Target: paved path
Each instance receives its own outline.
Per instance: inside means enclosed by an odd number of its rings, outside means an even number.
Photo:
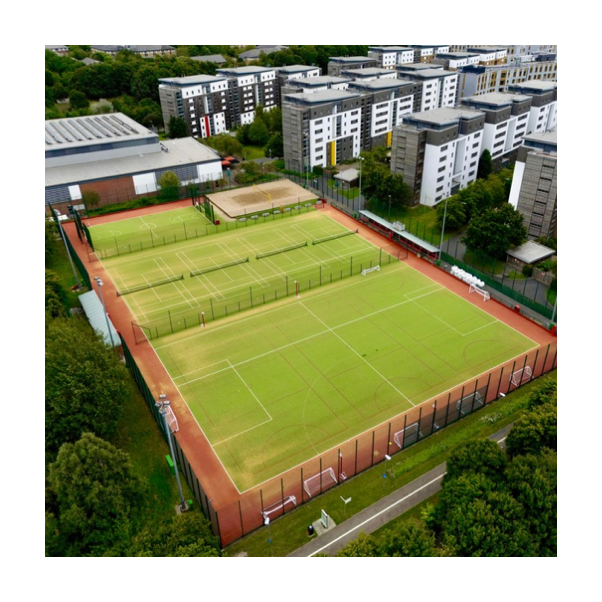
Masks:
[[[438,466],[347,520],[289,555],[293,557],[308,557],[319,553],[333,555],[358,536],[360,532],[371,533],[441,490],[441,481],[446,472],[446,462]],[[489,437],[502,445],[512,425],[509,425]]]

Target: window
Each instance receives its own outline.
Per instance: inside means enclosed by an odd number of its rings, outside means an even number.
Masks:
[[[446,160],[447,159],[447,155],[444,155],[440,157],[440,160],[439,158],[440,163]]]

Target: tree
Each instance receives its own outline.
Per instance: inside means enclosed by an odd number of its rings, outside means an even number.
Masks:
[[[253,145],[260,146],[264,146],[267,144],[269,137],[269,132],[267,127],[264,121],[260,117],[256,116],[248,131],[248,136],[249,140]]]
[[[283,140],[282,134],[278,133],[274,133],[270,138],[267,144],[267,150],[266,155],[273,158],[284,157]]]
[[[495,258],[501,259],[505,257],[506,251],[523,243],[527,237],[522,214],[515,210],[509,203],[505,203],[502,207],[486,211],[481,215],[472,218],[467,228],[466,233],[462,240],[469,249],[483,252]]]
[[[336,557],[373,557],[378,556],[378,548],[372,537],[365,534],[362,530],[356,539],[351,541],[343,548],[337,552]]]
[[[489,150],[485,149],[482,153],[479,161],[477,174],[477,178],[482,179],[487,178],[492,172],[492,158]]]
[[[479,473],[495,481],[500,479],[506,466],[506,458],[503,451],[496,442],[488,439],[482,439],[468,442],[457,447],[453,452],[447,462],[447,470],[444,480],[452,480],[468,472]]]
[[[81,109],[87,109],[89,106],[89,101],[86,96],[86,95],[79,91],[73,90],[69,95],[69,101],[71,108],[76,110]]]
[[[45,263],[47,267],[56,255],[59,248],[59,235],[57,232],[57,227],[54,222],[47,220],[45,222]]]
[[[123,412],[123,402],[131,393],[129,374],[114,351],[104,344],[100,336],[92,332],[87,322],[78,318],[56,318],[46,325],[45,365],[46,369],[46,445],[48,450],[56,452],[63,443],[77,441],[84,432],[90,431],[102,437],[113,435],[116,431],[117,423]]]
[[[65,294],[60,283],[60,281],[56,273],[47,269],[45,271],[45,309],[47,316],[51,318],[62,317],[66,317],[65,300]]]
[[[168,123],[168,136],[173,139],[182,138],[188,136],[188,130],[187,125],[184,119],[175,116],[171,116]]]
[[[407,524],[404,523],[388,534],[384,543],[380,546],[379,556],[403,557],[429,557],[438,556],[435,540],[433,533],[418,524],[411,523]]]
[[[83,203],[87,209],[92,209],[96,208],[99,204],[101,200],[100,194],[96,191],[92,190],[88,190],[82,193],[82,199]]]
[[[439,203],[436,208],[437,214],[437,222],[439,227],[443,227],[444,213],[445,215],[445,227],[446,231],[451,230],[458,230],[466,224],[467,216],[465,205],[457,195],[454,195],[447,200],[447,210],[444,202]]]
[[[557,407],[552,404],[546,404],[534,408],[517,419],[508,435],[506,442],[507,453],[511,457],[519,455],[542,453],[544,449],[557,450]]]
[[[173,200],[178,198],[181,184],[180,180],[174,172],[168,170],[163,173],[159,179],[158,184],[160,189],[159,192],[159,197],[163,200]]]
[[[76,443],[65,443],[61,448],[54,463],[50,465],[48,480],[54,499],[56,522],[50,520],[50,524],[64,544],[63,556],[101,555],[123,542],[127,542],[135,531],[136,516],[144,505],[146,485],[134,472],[128,455],[91,433],[84,433]]]
[[[219,541],[211,531],[208,521],[199,512],[190,512],[174,517],[167,522],[162,523],[159,528],[145,529],[134,538],[129,551],[129,556],[162,557],[216,557],[221,555]]]
[[[548,404],[557,405],[557,383],[553,380],[545,380],[532,389],[528,398],[528,408],[529,410]]]

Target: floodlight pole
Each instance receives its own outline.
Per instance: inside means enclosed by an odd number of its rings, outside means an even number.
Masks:
[[[58,215],[55,214],[57,220],[57,224],[66,250],[73,273],[77,283],[78,289],[82,288],[82,286],[76,271],[71,255],[66,239],[66,236],[63,230],[63,228],[58,219]]]
[[[442,226],[442,230],[441,237],[439,253],[439,261],[441,261],[442,248],[443,244],[444,232],[446,219],[447,205],[449,196],[445,201],[444,214]]]
[[[161,394],[158,401],[155,402],[155,405],[158,409],[160,415],[162,416],[166,432],[171,455],[173,461],[178,488],[181,502],[180,503],[180,509],[183,513],[189,509],[184,499],[178,468],[171,437],[171,430],[167,421],[167,412],[165,408],[170,406],[171,402],[167,398],[165,394]]]
[[[102,288],[104,284],[100,277],[94,277],[95,282],[96,281],[100,295],[101,302],[106,321],[107,328],[109,332],[110,342],[111,340],[111,345],[114,349],[115,346],[108,316],[106,309],[102,292]]]

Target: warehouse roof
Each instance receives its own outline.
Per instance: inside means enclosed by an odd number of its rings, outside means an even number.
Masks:
[[[161,142],[169,152],[151,152],[144,154],[109,159],[48,168],[45,171],[45,187],[66,185],[89,181],[110,179],[187,165],[221,161],[217,153],[212,149],[201,144],[193,138],[183,138]]]

